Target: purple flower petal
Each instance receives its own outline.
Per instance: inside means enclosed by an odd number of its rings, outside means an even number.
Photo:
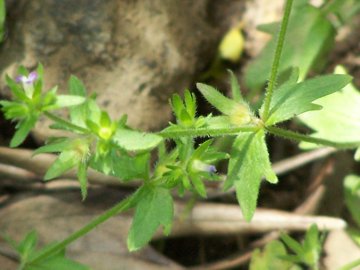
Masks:
[[[27,79],[28,79],[28,83],[33,83],[38,77],[38,75],[36,71],[34,71],[30,73]]]
[[[209,165],[207,169],[207,171],[211,173],[215,173],[217,171],[215,166],[213,165]]]
[[[28,76],[20,75],[16,77],[15,81],[19,83],[30,84],[34,83],[38,77],[38,75],[36,71],[32,71],[34,72],[31,72]]]
[[[20,75],[16,77],[15,80],[17,83],[21,83],[25,80],[23,79],[26,79],[26,77],[22,75]]]

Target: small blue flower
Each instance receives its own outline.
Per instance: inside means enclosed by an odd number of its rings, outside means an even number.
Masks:
[[[210,164],[205,163],[200,160],[197,159],[193,161],[192,165],[192,169],[195,171],[203,172],[214,173],[217,171],[215,166]]]
[[[17,81],[15,82],[21,83],[25,85],[33,84],[36,80],[38,77],[38,75],[36,71],[32,71],[34,72],[31,72],[28,76],[22,75],[17,76],[15,80]]]

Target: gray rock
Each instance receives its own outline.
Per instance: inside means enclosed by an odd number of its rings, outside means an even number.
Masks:
[[[117,118],[125,113],[129,115],[129,121],[132,126],[146,130],[155,130],[164,126],[172,118],[168,100],[172,93],[181,91],[190,84],[194,75],[198,73],[209,62],[216,47],[216,41],[219,37],[207,21],[207,0],[192,1],[128,0],[119,1],[109,0],[66,0],[60,1],[41,0],[39,1],[13,1],[9,9],[8,37],[1,52],[0,63],[0,73],[14,75],[19,64],[31,69],[40,61],[45,67],[46,89],[58,84],[61,92],[65,92],[68,79],[71,73],[82,79],[90,91],[98,93],[98,101],[104,109],[109,111],[112,117]],[[37,127],[35,134],[39,140],[48,135],[47,121],[43,121]]]

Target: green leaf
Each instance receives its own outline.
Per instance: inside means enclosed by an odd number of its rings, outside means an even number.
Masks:
[[[207,100],[210,103],[221,112],[226,115],[229,116],[229,120],[231,125],[241,126],[242,125],[247,124],[252,121],[252,115],[249,105],[243,101],[239,102],[230,99],[224,96],[214,88],[211,86],[199,83],[197,83],[197,87],[202,94]]]
[[[80,105],[69,107],[71,122],[77,125],[82,127],[86,127],[85,120],[91,119],[94,123],[99,123],[101,115],[101,111],[99,107],[95,101],[95,93],[93,95],[86,99],[86,101]],[[86,89],[84,84],[75,76],[71,76],[69,83],[69,91],[71,95],[75,95],[81,97],[86,97]]]
[[[108,113],[104,111],[101,112],[100,121],[100,126],[103,127],[109,127],[111,124],[112,123],[110,117]]]
[[[13,80],[7,75],[6,74],[5,80],[6,78],[6,83],[7,85],[10,89],[15,98],[16,99],[22,101],[28,101],[30,100],[29,97],[27,97],[24,91],[20,85]]]
[[[181,97],[177,94],[173,94],[175,95],[172,95],[171,101],[170,103],[175,115],[177,119],[180,119],[181,113],[181,111],[185,109],[185,108],[181,99]]]
[[[295,116],[311,110],[318,110],[322,106],[312,103],[313,101],[325,96],[333,93],[341,89],[351,81],[351,77],[347,75],[342,75],[336,74],[334,75],[326,75],[295,84],[286,84],[275,90],[273,97],[270,104],[270,111],[268,119],[266,119],[266,125],[272,125],[290,119]],[[263,112],[263,106],[261,109],[261,115]]]
[[[56,97],[56,101],[54,105],[54,109],[60,108],[67,107],[75,106],[83,104],[86,100],[86,98],[80,96],[72,95],[57,95]]]
[[[35,125],[38,119],[38,116],[34,114],[30,114],[29,117],[24,119],[20,121],[16,127],[16,131],[10,143],[10,147],[16,147],[20,145],[26,138],[31,130]]]
[[[330,21],[326,18],[326,14],[320,9],[308,4],[301,3],[297,7],[293,7],[293,11],[290,18],[279,67],[279,75],[291,67],[299,67],[300,73],[300,80],[304,79],[311,69],[319,66],[319,63],[323,64],[325,57],[332,47],[334,43],[336,32]],[[266,82],[270,74],[272,61],[277,39],[278,27],[270,26],[265,29],[273,33],[273,37],[258,57],[248,67],[245,74],[245,83],[251,89],[260,89]]]
[[[258,249],[253,252],[251,259],[250,266],[249,270],[278,270],[282,269],[284,270],[291,268],[293,270],[302,268],[296,266],[289,262],[282,260],[281,257],[287,254],[286,249],[283,244],[279,241],[274,240],[266,245],[264,250],[262,252]]]
[[[194,94],[192,93],[187,89],[186,88],[184,95],[184,99],[186,110],[190,116],[192,120],[196,115],[196,98]]]
[[[320,259],[320,254],[322,246],[321,240],[319,234],[318,228],[317,228],[316,224],[313,224],[307,231],[305,237],[304,244],[303,242],[304,256],[304,262],[309,265],[312,266],[317,265]]]
[[[315,131],[316,132],[310,136],[330,140],[336,142],[353,142],[360,141],[360,92],[351,84],[347,84],[342,90],[317,100],[315,103],[323,107],[320,111],[307,112],[299,116],[299,118],[302,122]],[[302,143],[301,147],[305,148],[316,147],[308,143]],[[337,73],[345,73],[345,70],[341,67],[337,67],[335,71]],[[360,147],[359,147],[356,157],[360,158]]]
[[[127,244],[130,251],[135,251],[147,244],[149,242],[159,226],[164,225],[164,231],[167,235],[170,231],[174,213],[173,206],[173,200],[169,190],[164,188],[146,185],[141,188],[138,195],[139,200],[136,206],[136,209],[132,224],[128,235]]]
[[[93,121],[89,119],[88,119],[84,122],[86,123],[86,127],[92,131],[93,133],[98,134],[100,130],[100,126],[96,123]]]
[[[69,259],[68,259],[61,255],[56,255],[58,256],[53,256],[47,259],[37,263],[34,265],[26,266],[24,270],[75,270],[88,270],[92,269],[90,268],[89,267]]]
[[[6,119],[12,120],[19,119],[23,119],[27,117],[29,113],[29,108],[26,104],[18,102],[9,101],[5,100],[0,100],[1,109],[4,113]]]
[[[291,237],[288,235],[284,233],[285,234],[281,234],[281,239],[288,247],[290,249],[299,257],[302,257],[304,253],[304,250],[300,243],[299,243]]]
[[[36,247],[38,240],[38,236],[36,232],[34,231],[32,231],[26,235],[24,239],[20,242],[17,248],[17,250],[22,258],[25,259],[27,259],[34,250]]]
[[[282,234],[281,239],[288,247],[291,250],[296,254],[294,255],[290,255],[282,256],[283,259],[293,262],[305,264],[312,269],[318,269],[318,267],[322,245],[322,241],[317,227],[314,223],[307,231],[305,237],[304,243],[302,245],[287,234]]]
[[[244,217],[247,221],[251,221],[256,208],[258,195],[262,178],[264,177],[271,183],[276,183],[278,180],[272,169],[267,148],[265,141],[265,135],[263,130],[260,130],[255,133],[242,133],[235,139],[231,154],[228,171],[228,176],[225,185],[225,189],[229,189],[234,184],[236,189],[237,198],[243,213]]]
[[[158,136],[159,135],[149,133],[145,133],[133,130],[125,129],[118,129],[114,135],[113,134],[112,140],[119,146],[124,149],[128,151],[141,151],[150,150],[154,148],[162,141],[162,137]]]
[[[73,75],[71,75],[71,76],[68,83],[69,92],[71,95],[82,96],[82,97],[86,97],[86,90],[85,86],[80,79]]]
[[[47,144],[41,147],[40,147],[34,151],[33,155],[37,155],[43,153],[52,153],[61,152],[69,147],[70,142],[71,144],[71,139],[65,138],[61,138],[63,139],[58,139]]]
[[[347,175],[344,181],[344,189],[345,201],[346,205],[350,212],[352,216],[352,217],[359,227],[360,227],[360,213],[359,209],[360,201],[360,177],[355,175]]]
[[[239,105],[237,102],[226,97],[213,87],[212,86],[200,83],[197,83],[196,85],[198,89],[208,102],[221,112],[226,115],[232,115]]]
[[[92,159],[90,163],[90,167],[95,169],[106,174],[107,169],[109,175],[115,176],[121,179],[121,180],[126,181],[137,179],[148,179],[149,175],[149,167],[150,153],[145,153],[139,154],[135,156],[130,156],[124,153],[120,154],[117,154],[117,151],[113,149],[106,157],[101,157],[97,159]],[[110,162],[110,165],[105,164]],[[107,168],[110,167],[110,170]]]
[[[192,155],[192,159],[200,159],[206,152],[209,148],[213,142],[214,141],[213,139],[209,139],[199,145],[194,151]]]
[[[199,176],[195,174],[192,174],[191,176],[191,180],[194,187],[196,191],[201,197],[206,198],[207,195],[205,186],[203,182]]]
[[[90,270],[90,268],[65,257],[65,249],[59,252],[34,263],[31,262],[32,259],[46,252],[56,244],[56,242],[47,245],[43,247],[43,248],[32,253],[30,258],[29,263],[25,264],[24,270],[80,270]]]
[[[150,153],[144,153],[134,156],[136,157],[131,157],[126,155],[122,155],[118,158],[114,164],[113,171],[114,176],[116,176],[125,181],[129,180],[138,179],[148,179],[149,175],[149,170]]]
[[[237,102],[241,103],[245,103],[245,102],[242,96],[239,83],[236,77],[232,71],[230,70],[228,70],[228,71],[230,75],[231,88],[232,94],[233,99]]]
[[[57,177],[68,171],[78,165],[81,160],[81,155],[77,152],[73,150],[66,150],[62,152],[61,152],[57,159],[55,161],[50,167],[46,173],[44,177],[45,180],[49,180]]]

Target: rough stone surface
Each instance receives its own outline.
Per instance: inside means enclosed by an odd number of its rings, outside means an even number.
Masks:
[[[207,0],[191,1],[159,1],[144,1],[82,0],[76,1],[70,0],[58,1],[42,0],[38,1],[17,1],[10,10],[10,19],[8,23],[8,37],[1,51],[0,64],[0,73],[14,75],[19,63],[31,69],[40,61],[45,67],[46,88],[59,84],[61,91],[66,91],[66,83],[71,73],[83,80],[90,91],[97,91],[99,104],[116,118],[125,113],[129,115],[129,122],[133,127],[149,130],[159,129],[170,120],[171,114],[167,99],[175,91],[179,92],[189,85],[194,75],[204,67],[208,55],[213,53],[216,37],[214,30],[207,22]],[[42,123],[36,130],[38,138],[42,138],[47,131]]]

